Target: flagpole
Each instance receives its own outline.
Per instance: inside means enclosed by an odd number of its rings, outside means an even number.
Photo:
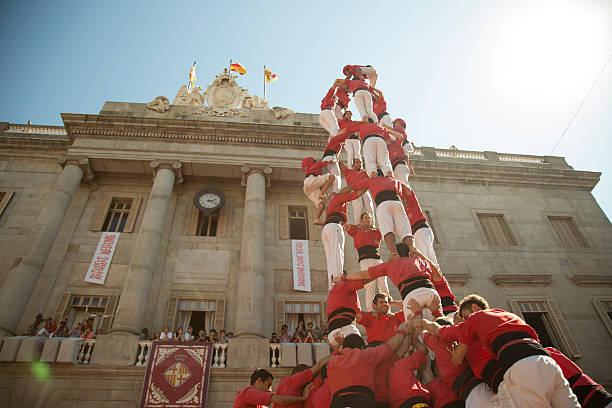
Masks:
[[[229,73],[231,77],[231,71],[232,59],[230,59],[229,68]]]
[[[264,98],[262,99],[266,100],[266,77],[265,73],[266,67],[264,64],[264,73],[263,77],[264,89]]]

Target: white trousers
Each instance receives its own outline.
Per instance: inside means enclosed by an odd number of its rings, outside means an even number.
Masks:
[[[409,167],[405,164],[401,163],[396,166],[393,170],[394,173],[394,177],[409,186],[409,182],[408,180],[410,172]]]
[[[396,240],[401,240],[402,242],[404,238],[412,235],[410,224],[403,206],[399,201],[387,200],[378,205],[376,209],[376,216],[379,228],[383,238],[389,233],[395,233]]]
[[[408,303],[409,299],[414,299],[420,306],[430,305],[436,298],[440,310],[441,308],[441,301],[438,292],[434,289],[421,287],[413,290],[409,293],[403,301],[403,310],[406,321],[410,320],[415,313],[409,308]],[[423,316],[429,320],[433,320],[434,314],[435,311],[429,309],[429,307],[422,309]]]
[[[368,176],[372,173],[377,171],[377,165],[386,176],[389,172],[393,172],[386,143],[382,137],[373,136],[368,138],[363,145],[363,151],[365,166],[364,164],[365,170]]]
[[[361,73],[365,75],[368,80],[370,81],[370,85],[375,88],[378,76],[377,72],[374,67],[370,67],[365,66],[361,67],[360,66]]]
[[[538,355],[524,358],[514,363],[504,375],[504,379],[500,384],[497,394],[493,400],[493,407],[521,408],[525,407],[538,408],[550,407],[555,408],[580,407],[576,397],[562,373],[561,369],[551,357]]]
[[[319,122],[323,128],[327,130],[330,134],[330,138],[338,134],[339,132],[339,128],[337,120],[335,115],[332,110],[322,110],[319,116]]]
[[[354,101],[360,115],[362,119],[366,117],[370,118],[374,123],[378,123],[378,120],[376,116],[373,111],[373,104],[372,97],[369,91],[362,89],[354,93]]]
[[[376,287],[378,286],[379,293],[389,294],[389,290],[386,276],[382,276],[368,283],[364,286],[365,292],[366,307],[366,311],[371,312],[373,309],[373,300],[376,293]],[[365,271],[372,267],[382,263],[382,259],[365,259],[359,262],[360,268],[361,271]]]
[[[322,230],[322,240],[326,256],[328,277],[328,286],[330,291],[332,287],[332,277],[341,277],[343,273],[344,255],[344,244],[345,238],[344,231],[341,225],[336,223],[327,223]]]
[[[303,190],[307,197],[317,206],[322,200],[318,197],[320,193],[322,186],[326,183],[329,178],[329,174],[326,174],[318,176],[311,175],[306,178],[305,177]]]
[[[437,259],[434,249],[434,234],[432,228],[419,228],[414,234],[415,247],[436,265],[439,265]]]
[[[379,123],[384,124],[392,128],[393,127],[393,123],[391,118],[389,114],[386,115],[385,115],[380,119]]]
[[[326,166],[327,171],[335,176],[334,182],[331,186],[331,191],[337,193],[340,189],[342,180],[340,168],[338,163],[334,162]],[[325,156],[321,161],[330,161],[336,158],[335,156]]]
[[[363,195],[352,201],[351,202],[352,207],[353,211],[354,224],[359,224],[361,220],[361,215],[364,213],[368,213],[372,219],[373,223],[375,223],[375,219],[373,201],[369,191],[366,191]]]
[[[337,120],[339,120],[343,119],[343,114],[341,106],[338,104],[337,103],[334,107],[333,111],[335,116]]]
[[[492,405],[492,399],[496,396],[487,384],[481,383],[472,389],[467,398],[465,402],[465,408],[490,408]]]
[[[361,144],[359,139],[347,139],[345,142],[344,147],[347,157],[347,166],[349,169],[353,169],[353,165],[354,159],[361,156]]]

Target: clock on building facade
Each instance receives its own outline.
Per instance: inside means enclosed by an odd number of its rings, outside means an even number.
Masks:
[[[194,203],[197,208],[202,212],[208,214],[213,213],[217,211],[222,208],[225,202],[225,196],[223,192],[215,188],[204,188],[196,193],[194,197]]]

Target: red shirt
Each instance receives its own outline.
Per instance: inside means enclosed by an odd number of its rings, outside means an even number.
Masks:
[[[309,369],[305,370],[290,376],[282,378],[275,392],[277,395],[296,396],[301,396],[302,394],[303,386],[312,381],[313,379],[312,371]],[[301,408],[305,405],[301,402],[287,405],[274,404],[274,408]]]
[[[332,402],[332,397],[328,382],[327,380],[313,393],[309,394],[309,399],[306,404],[304,408],[329,408]],[[310,395],[313,395],[310,405],[307,404],[310,399]]]
[[[442,275],[442,280],[436,281],[432,281],[433,284],[441,299],[444,315],[458,310],[458,306],[454,302],[455,298],[445,277]]]
[[[321,110],[331,110],[333,109],[337,99],[335,95],[335,88],[333,87],[329,89],[327,93],[322,100],[321,106]]]
[[[387,129],[375,123],[363,122],[356,121],[351,124],[347,127],[347,131],[351,133],[359,132],[359,136],[362,142],[363,142],[366,136],[372,135],[376,135],[384,138],[386,142],[391,142],[392,140],[390,133]]]
[[[417,223],[425,220],[426,222],[426,218],[423,213],[415,194],[414,193],[406,197],[405,208],[406,214],[412,227]]]
[[[389,401],[392,408],[397,408],[405,401],[410,398],[418,396],[422,396],[429,400],[429,392],[418,380],[414,375],[413,371],[426,362],[426,354],[422,351],[418,350],[410,356],[402,358],[394,363],[388,376],[389,390]]]
[[[338,89],[337,87],[336,95],[338,99],[338,104],[344,109],[348,108],[351,99],[347,92],[346,91],[340,87]]]
[[[307,399],[306,400],[303,404],[304,408],[313,408],[313,403],[314,395],[316,394],[317,390],[321,388],[323,386],[324,382],[324,381],[320,375],[315,377],[314,378],[310,386],[308,386],[312,388],[311,389]]]
[[[375,389],[375,378],[376,366],[382,362],[390,358],[393,353],[391,346],[387,343],[377,347],[362,349],[346,348],[341,351],[339,355],[332,356],[327,366],[329,388],[332,396],[338,391],[348,387],[357,385],[364,386],[374,391]]]
[[[356,199],[357,197],[357,193],[353,191],[349,192],[335,195],[330,201],[327,208],[326,215],[326,223],[332,214],[339,214],[342,218],[344,223],[347,222],[347,203]]]
[[[551,356],[560,367],[565,378],[568,379],[576,375],[580,375],[580,378],[571,386],[572,390],[574,387],[584,385],[595,386],[595,388],[603,387],[588,376],[575,364],[573,362],[557,349],[550,347],[545,348],[550,354]],[[583,405],[585,401],[579,401]]]
[[[403,144],[403,139],[397,138],[396,139],[396,140],[392,142],[388,145],[389,158],[391,162],[396,161],[394,160],[404,159],[405,151],[404,153]]]
[[[350,135],[349,133],[344,133],[335,136],[329,141],[325,148],[326,153],[331,150],[338,154],[338,153]]]
[[[423,341],[426,346],[432,350],[433,350],[436,356],[436,363],[438,366],[442,379],[451,387],[455,379],[467,369],[468,364],[464,362],[460,365],[455,365],[452,361],[452,356],[451,352],[447,350],[450,346],[449,343],[429,333],[425,332],[423,336]]]
[[[468,349],[466,355],[466,359],[476,377],[482,378],[482,371],[489,362],[490,360],[495,359],[494,355],[479,344],[473,343]],[[439,329],[439,338],[447,342],[459,342],[460,330],[458,325],[453,325],[451,326],[444,326]]]
[[[374,390],[375,394],[375,402],[389,402],[388,376],[394,362],[398,359],[395,352],[390,358],[382,362],[376,367],[375,374],[375,386]]]
[[[306,172],[307,176],[313,175],[318,176],[322,174],[321,170],[329,164],[325,161],[319,161],[321,162],[316,162],[308,168]]]
[[[360,180],[368,179],[367,173],[363,170],[358,171],[353,169],[343,168],[346,170],[342,170],[342,174],[343,174],[346,180],[347,185],[351,185]]]
[[[329,327],[331,313],[341,308],[347,308],[353,310],[355,314],[360,313],[360,303],[356,291],[364,287],[362,281],[354,281],[342,280],[334,285],[334,287],[329,291],[327,302],[327,311],[328,325]]]
[[[404,197],[410,193],[410,189],[400,181],[389,177],[376,176],[376,177],[360,180],[351,185],[353,190],[365,189],[365,188],[369,189],[374,199],[378,193],[382,191],[391,190],[398,192],[400,197]]]
[[[433,378],[433,380],[426,384],[426,388],[429,390],[430,394],[431,405],[435,408],[442,408],[446,405],[459,400],[453,391],[440,377]]]
[[[252,385],[248,386],[248,387],[237,393],[233,408],[258,408],[264,406],[269,406],[271,403],[272,392],[266,392],[258,390]]]
[[[360,89],[369,90],[370,86],[363,80],[357,79],[345,79],[344,82],[345,84],[353,94]]]
[[[514,314],[500,309],[487,309],[472,313],[465,321],[459,324],[459,342],[463,344],[470,345],[475,342],[479,343],[488,350],[492,350],[492,343],[499,335],[510,332],[521,331],[529,333],[535,340],[539,341],[537,334],[533,328],[528,325],[520,318]]]
[[[355,249],[360,250],[358,249],[364,246],[369,245],[379,248],[382,238],[380,231],[376,228],[370,228],[366,230],[356,225],[347,225],[347,232],[353,239]]]
[[[375,316],[374,313],[368,312],[362,312],[360,318],[357,322],[365,327],[367,336],[368,342],[380,341],[385,342],[395,335],[398,327],[403,323],[405,319],[403,311],[401,310],[393,314],[379,314]]]
[[[379,97],[377,98],[373,98],[373,111],[377,116],[381,113],[386,111],[387,110],[387,106],[386,102],[383,97]]]
[[[372,279],[375,279],[382,276],[388,276],[397,287],[401,282],[407,279],[420,276],[431,280],[430,269],[427,263],[419,258],[415,257],[404,257],[377,265],[368,269],[369,274]]]

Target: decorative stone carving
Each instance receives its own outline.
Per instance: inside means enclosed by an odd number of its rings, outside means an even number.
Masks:
[[[202,113],[210,115],[208,116],[221,117],[227,117],[238,116],[245,117],[246,113],[243,110],[229,106],[225,106],[215,106],[214,107],[202,106],[195,109],[194,113],[197,114]]]
[[[217,75],[212,84],[207,87],[205,95],[207,104],[211,107],[225,106],[233,108],[237,108],[241,102],[242,96],[242,88],[238,86],[235,79],[236,77],[231,75],[227,68],[225,68],[222,74]]]
[[[167,111],[170,109],[169,104],[170,106],[169,99],[164,96],[157,96],[154,100],[146,104],[146,108],[162,113]]]
[[[150,162],[150,166],[153,171],[153,180],[155,180],[157,173],[160,169],[167,169],[172,170],[175,174],[176,180],[176,184],[180,184],[183,182],[182,167],[182,163],[177,160],[154,160]]]
[[[257,173],[262,174],[265,178],[266,182],[266,186],[268,189],[271,185],[271,179],[272,167],[265,165],[244,165],[241,167],[242,177],[241,183],[242,187],[246,187],[247,181],[248,176],[252,173]]]
[[[250,95],[248,90],[242,87],[241,92],[242,95],[241,106],[243,109],[256,110],[260,110],[269,109],[268,102],[264,99],[256,95]]]
[[[88,158],[81,156],[65,156],[58,159],[58,163],[64,168],[65,166],[70,164],[75,165],[81,168],[83,172],[82,183],[89,186],[95,186],[96,177],[91,168]]]
[[[272,108],[275,119],[283,119],[293,114],[295,112],[287,108],[276,106]]]
[[[202,88],[195,86],[189,93],[187,89],[187,85],[180,86],[180,88],[175,98],[172,103],[174,105],[203,105],[204,103],[203,101]]]

